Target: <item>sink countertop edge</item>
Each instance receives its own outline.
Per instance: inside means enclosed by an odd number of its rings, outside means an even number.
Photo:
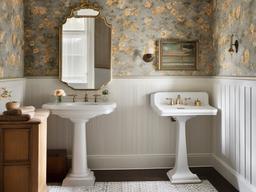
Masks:
[[[186,113],[186,112],[183,111],[185,110],[189,110],[187,109],[175,109],[175,112],[170,112],[166,110],[166,111],[160,109],[159,106],[152,104],[151,105],[155,111],[156,111],[158,115],[163,116],[175,116],[173,117],[178,116],[208,116],[217,115],[218,109],[215,108],[209,105],[207,105],[208,109],[206,108],[207,109],[203,109],[197,108],[200,109],[200,111],[191,113],[191,112]],[[198,110],[196,109],[191,109],[194,110]],[[179,110],[180,112],[177,111]]]

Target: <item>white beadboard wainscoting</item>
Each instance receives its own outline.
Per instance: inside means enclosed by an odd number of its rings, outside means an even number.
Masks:
[[[150,108],[149,101],[149,94],[153,92],[162,91],[205,91],[209,93],[211,104],[218,108],[219,112],[217,117],[198,117],[189,121],[189,127],[187,131],[187,137],[189,157],[189,163],[193,166],[213,166],[238,189],[242,192],[251,192],[256,191],[256,94],[256,80],[234,78],[208,77],[161,77],[163,78],[123,79],[113,79],[111,83],[107,86],[111,93],[110,99],[117,102],[118,107],[115,112],[109,115],[95,118],[89,122],[88,137],[89,166],[94,169],[135,169],[172,167],[174,162],[175,152],[175,142],[176,138],[175,123],[164,117],[160,117]],[[54,99],[51,95],[54,89],[59,88],[64,88],[69,94],[74,92],[55,78],[30,78],[26,80],[25,104],[33,105],[40,107],[42,104]],[[72,135],[71,122],[52,115],[49,119],[48,134],[48,148],[54,149],[62,148],[66,148],[70,155],[72,143]],[[75,91],[82,96],[84,92]]]
[[[7,88],[10,92],[11,90],[11,95],[12,97],[8,99],[0,99],[0,112],[6,110],[5,107],[5,103],[9,101],[17,101],[21,103],[22,104],[24,99],[25,87],[26,79],[22,78],[19,78],[15,79],[4,79],[0,80],[0,89],[3,88]]]
[[[89,166],[94,169],[132,169],[155,168],[172,167],[174,162],[176,134],[175,125],[168,117],[160,117],[151,109],[149,101],[149,94],[158,91],[205,91],[211,93],[212,88],[212,79],[203,77],[199,78],[191,77],[168,77],[164,78],[124,79],[113,79],[107,87],[110,91],[110,100],[117,102],[117,109],[111,114],[95,118],[90,121],[87,131],[88,142]],[[207,166],[211,165],[212,154],[212,117],[198,117],[189,121],[187,135],[189,162],[191,166]],[[28,78],[27,81],[25,103],[39,107],[44,103],[48,102],[54,98],[51,95],[54,89],[62,87],[69,93],[75,92],[71,90],[54,78]],[[53,149],[66,148],[71,155],[72,141],[72,125],[70,121],[62,119],[56,116],[49,117],[48,134],[48,148]],[[76,91],[77,94],[83,96],[85,92]]]
[[[256,80],[223,79],[220,78],[213,81],[214,86],[213,93],[213,104],[220,109],[217,119],[215,118],[213,130],[213,163],[214,167],[234,185],[238,189],[242,192],[251,192],[256,191]]]

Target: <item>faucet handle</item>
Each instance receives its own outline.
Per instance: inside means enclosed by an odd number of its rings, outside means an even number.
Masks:
[[[71,96],[72,97],[72,101],[75,102],[77,95],[75,94],[70,94],[67,96]]]
[[[94,96],[94,102],[96,103],[97,102],[97,98],[101,96],[100,94],[96,94],[92,95]]]
[[[182,95],[178,94],[176,100],[176,104],[178,105],[182,104],[182,101],[181,96]]]
[[[170,105],[174,105],[175,104],[174,99],[170,98],[167,98],[165,99],[171,101],[169,103]]]
[[[84,97],[84,102],[88,102],[88,95],[86,91]]]

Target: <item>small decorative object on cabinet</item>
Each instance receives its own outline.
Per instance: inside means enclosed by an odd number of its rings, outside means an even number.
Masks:
[[[20,103],[16,101],[10,101],[12,102],[7,102],[6,105],[6,109],[9,110],[18,109],[20,107]]]
[[[47,134],[47,118],[50,113],[46,110],[41,110],[35,112],[35,118],[28,121],[10,121],[6,122],[2,121],[0,123],[0,192],[47,192],[46,179],[46,142]]]

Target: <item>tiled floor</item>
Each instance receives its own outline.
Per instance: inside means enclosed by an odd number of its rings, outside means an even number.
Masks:
[[[169,170],[165,169],[155,169],[153,170],[128,170],[122,171],[124,170],[116,171],[94,171],[96,178],[97,182],[116,181],[169,181],[168,176],[167,178],[166,172]],[[191,168],[191,171],[196,174],[203,180],[207,180],[220,192],[238,192],[232,185],[213,168],[211,167],[204,167],[202,168]]]
[[[141,181],[137,182],[133,181],[125,182],[96,182],[94,186],[88,187],[75,187],[71,188],[71,187],[49,186],[48,188],[48,192],[217,192],[215,188],[211,185],[209,181],[205,180],[202,183],[198,184],[186,184],[172,185],[170,182],[166,181]]]
[[[112,182],[119,183],[119,187],[125,185],[120,183],[121,182],[127,183],[130,182],[141,183],[141,185],[145,185],[144,181],[158,181],[163,182],[164,185],[170,185],[170,183],[166,173],[169,170],[165,169],[151,169],[147,170],[114,170],[94,171],[96,178],[96,185],[99,186],[105,186],[103,187],[109,186]],[[203,180],[209,180],[202,183],[204,184],[210,183],[218,192],[239,192],[235,188],[212,167],[206,167],[204,168],[191,168],[191,171],[199,176]],[[83,188],[76,188],[71,190],[73,192],[85,192],[83,191],[92,192],[101,192],[102,187],[100,188],[91,188],[87,189]],[[56,187],[54,188],[50,188],[51,192],[71,192],[70,189]],[[192,188],[187,188],[191,185],[186,186],[188,187],[179,188],[178,192],[182,191],[183,192],[193,192]],[[129,187],[130,191],[128,192],[144,192],[140,190],[139,191]],[[192,184],[192,186],[197,187],[203,187],[201,186]],[[151,192],[150,189],[144,188],[147,192]],[[104,192],[113,192],[111,191],[105,190]],[[182,185],[177,185],[178,187],[182,187]],[[154,184],[159,185],[159,182]],[[209,191],[201,191],[204,192],[211,192]],[[122,192],[126,192],[123,189]],[[197,190],[196,192],[202,192]],[[151,186],[154,182],[150,184]],[[159,192],[164,192],[163,190]],[[167,192],[172,192],[171,190]],[[156,192],[158,191],[153,191]]]

